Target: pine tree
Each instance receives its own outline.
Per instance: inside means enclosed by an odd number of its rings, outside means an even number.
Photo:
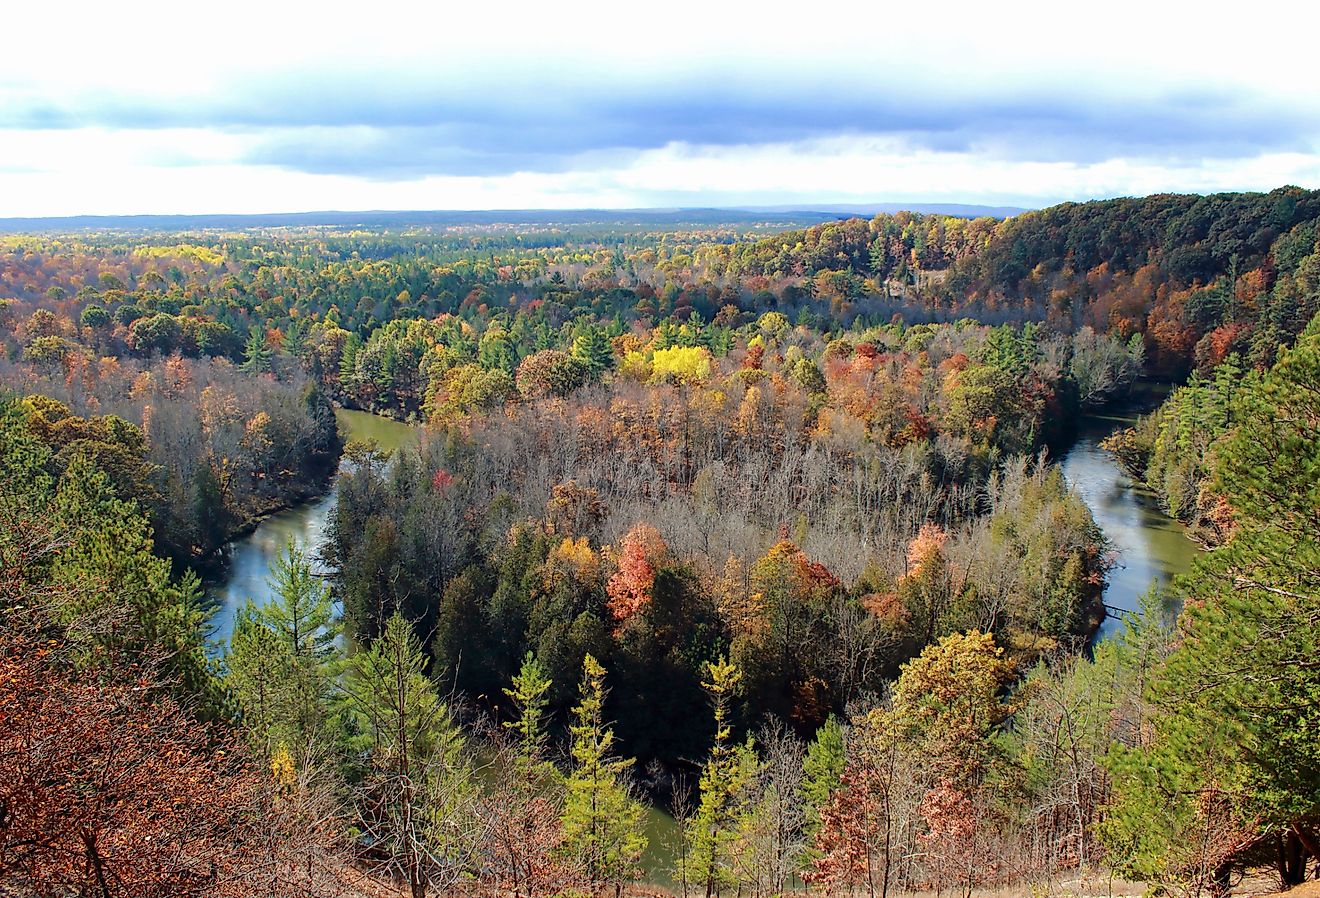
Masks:
[[[279,599],[265,606],[261,613],[263,621],[280,636],[293,656],[310,659],[329,657],[335,653],[334,644],[340,632],[339,623],[335,620],[330,588],[314,570],[310,561],[293,540],[289,540],[272,565],[273,576],[268,581]]]
[[[487,788],[485,819],[488,825],[486,840],[489,863],[496,876],[509,887],[515,897],[557,893],[564,880],[565,866],[557,852],[562,840],[562,779],[554,765],[545,759],[546,742],[545,717],[551,681],[539,661],[529,652],[511,687],[504,690],[519,714],[504,724],[515,739]]]
[[[55,562],[53,575],[70,583],[97,583],[105,590],[91,592],[96,608],[76,603],[68,609],[70,617],[107,612],[124,616],[99,639],[113,652],[163,657],[169,672],[187,692],[209,692],[216,685],[203,647],[207,612],[202,608],[200,581],[190,571],[176,581],[171,579],[169,562],[154,555],[150,527],[132,506],[116,498],[105,475],[85,455],[75,457],[60,479],[53,506],[61,526],[77,535]],[[107,597],[114,598],[117,610],[102,607]]]
[[[552,683],[544,667],[532,653],[528,652],[517,675],[512,680],[512,687],[503,690],[518,710],[518,717],[504,724],[517,738],[516,762],[519,780],[530,791],[535,791],[538,786],[556,775],[555,769],[545,758],[545,748],[548,736],[545,729],[546,708],[549,702],[549,693]]]
[[[274,563],[270,582],[276,598],[260,607],[250,600],[238,616],[226,661],[226,681],[241,711],[243,722],[252,740],[269,756],[279,744],[306,752],[327,717],[331,682],[335,673],[339,627],[334,618],[329,589],[316,574],[306,557],[291,540]]]
[[[363,346],[362,338],[356,333],[350,333],[345,340],[341,351],[338,374],[339,378],[339,388],[342,394],[349,397],[355,397],[359,385],[358,364],[358,358]]]
[[[710,696],[714,711],[715,740],[703,770],[699,785],[700,797],[698,807],[688,826],[686,835],[690,843],[689,862],[693,877],[704,886],[707,898],[718,894],[721,888],[736,883],[732,845],[738,837],[738,812],[748,781],[756,772],[744,762],[751,753],[750,744],[744,753],[733,743],[730,721],[730,705],[742,677],[735,666],[722,659],[707,664],[707,679],[702,683]]]
[[[6,576],[0,584],[0,601],[13,601],[15,595],[49,596],[40,612],[63,625],[76,620],[88,625],[81,643],[89,665],[140,664],[154,671],[180,693],[202,698],[206,712],[217,712],[221,698],[205,648],[206,611],[202,608],[200,581],[190,572],[172,579],[169,562],[153,554],[152,529],[133,504],[117,497],[108,476],[81,450],[68,456],[57,478],[50,448],[35,438],[28,425],[28,412],[18,403],[0,400],[0,558],[7,559]]]
[[[261,610],[250,599],[237,614],[228,652],[225,658],[225,683],[238,710],[239,720],[251,743],[270,758],[277,744],[286,744],[293,736],[288,725],[288,706],[286,687],[294,662],[287,645],[262,620]]]
[[[587,883],[593,889],[613,883],[617,896],[625,883],[640,876],[639,860],[649,841],[641,829],[643,808],[628,792],[623,778],[635,761],[616,757],[613,753],[615,738],[613,729],[605,725],[603,710],[606,693],[604,684],[605,670],[589,653],[584,660],[584,670],[579,703],[574,709],[574,722],[571,726],[573,768],[567,780],[567,792],[563,816],[563,850],[570,859],[578,864]]]
[[[352,746],[370,765],[357,791],[358,822],[375,855],[383,857],[387,871],[407,882],[413,898],[423,898],[429,888],[446,889],[458,879],[476,848],[472,841],[477,827],[467,825],[476,794],[474,774],[467,762],[466,742],[434,685],[425,675],[426,657],[411,625],[396,611],[370,647],[351,655],[343,687],[346,708],[358,733]]]
[[[240,367],[243,372],[250,374],[258,374],[271,372],[272,368],[274,353],[267,342],[262,328],[254,327],[245,346],[244,355],[244,360]]]
[[[1176,581],[1172,591],[1186,601],[1176,645],[1149,690],[1160,708],[1151,745],[1113,753],[1117,797],[1104,829],[1105,840],[1126,870],[1221,892],[1231,872],[1250,862],[1246,850],[1269,840],[1278,843],[1285,882],[1304,876],[1306,854],[1320,858],[1316,822],[1320,817],[1320,672],[1314,660],[1320,656],[1320,398],[1320,321],[1318,317],[1264,378],[1242,388],[1231,409],[1235,428],[1212,452],[1215,488],[1235,510],[1231,541],[1202,559],[1191,574]]]
[[[837,717],[831,714],[817,732],[815,738],[808,747],[806,756],[803,762],[803,775],[802,790],[807,810],[805,830],[808,842],[819,826],[819,815],[834,790],[838,788],[845,765],[845,746],[843,729]]]
[[[613,366],[614,362],[612,347],[603,329],[590,324],[577,336],[572,345],[571,356],[581,362],[585,367],[591,380],[599,380],[605,372]]]
[[[214,466],[210,460],[205,460],[198,466],[193,486],[193,498],[192,502],[194,543],[199,554],[207,554],[218,548],[226,541],[234,516],[225,501],[224,492]]]
[[[292,318],[284,328],[281,346],[281,351],[292,359],[300,361],[307,350],[307,327],[303,318]]]

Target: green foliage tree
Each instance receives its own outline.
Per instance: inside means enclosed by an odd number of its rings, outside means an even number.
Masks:
[[[963,634],[950,634],[927,648],[916,658],[904,665],[894,688],[892,707],[887,714],[894,727],[914,748],[914,752],[935,778],[943,778],[962,788],[975,787],[990,771],[991,766],[1001,759],[1002,749],[992,738],[998,726],[1010,716],[1014,707],[1001,694],[1013,676],[1013,664],[1005,659],[992,635],[974,631]]]
[[[252,329],[244,348],[244,359],[240,367],[247,374],[258,374],[269,373],[272,369],[274,357],[274,353],[266,339],[266,335],[263,328],[258,326]]]
[[[585,369],[590,380],[599,380],[614,364],[613,349],[605,332],[601,327],[587,326],[573,341],[571,353],[572,357],[580,361]]]
[[[481,367],[488,370],[501,370],[511,375],[517,363],[517,352],[508,332],[505,328],[497,324],[492,324],[482,336],[478,344],[477,357]]]
[[[275,632],[293,656],[310,659],[323,659],[335,655],[335,642],[341,632],[334,615],[330,588],[315,570],[309,558],[291,538],[272,564],[272,576],[269,582],[279,600],[263,607],[262,616],[267,626]]]
[[[181,335],[181,327],[177,318],[165,313],[146,314],[134,320],[129,327],[128,344],[140,355],[149,355],[156,352],[167,354],[178,348]]]
[[[505,722],[505,726],[513,733],[517,741],[516,765],[518,782],[533,792],[544,781],[557,778],[557,770],[545,758],[547,740],[546,720],[551,682],[543,666],[530,651],[525,657],[518,673],[512,680],[512,687],[504,690],[507,697],[512,701],[517,712],[517,718]]]
[[[306,557],[291,540],[273,564],[270,582],[276,597],[262,607],[250,600],[237,617],[225,665],[227,669],[226,681],[241,711],[244,725],[253,741],[269,756],[280,744],[302,756],[311,750],[325,724],[338,657],[336,642],[340,629],[334,617],[329,589],[315,572]]]
[[[104,329],[112,320],[108,311],[102,306],[95,304],[89,304],[80,315],[80,322],[81,326],[95,330]]]
[[[425,673],[426,657],[411,625],[396,611],[370,646],[350,656],[346,678],[342,683],[345,705],[355,732],[350,744],[369,765],[355,791],[359,825],[374,854],[383,859],[387,871],[407,883],[413,898],[423,898],[430,888],[443,889],[457,881],[475,850],[475,827],[469,824],[477,788],[465,740],[436,689]]]
[[[208,714],[218,712],[220,695],[205,650],[206,612],[202,609],[200,581],[191,572],[174,580],[168,562],[154,555],[150,526],[132,504],[117,497],[108,478],[87,453],[74,451],[57,467],[49,447],[34,437],[28,408],[9,400],[0,402],[0,510],[6,520],[5,570],[27,584],[65,584],[69,588],[52,591],[50,618],[67,624],[78,620],[86,631],[87,659],[109,664],[149,663],[157,666],[177,693],[200,697]],[[38,550],[28,542],[36,537],[50,540]]]
[[[819,729],[808,747],[803,763],[802,791],[806,807],[805,833],[809,841],[820,825],[820,811],[825,805],[834,790],[838,788],[845,765],[845,748],[843,728],[837,716],[831,714]]]
[[[1025,407],[1029,399],[1024,396],[1019,383],[1010,371],[993,365],[985,365],[970,368],[962,372],[948,393],[943,423],[950,433],[965,438],[976,451],[987,454],[993,453],[997,448],[1010,453],[1030,450],[1036,442],[1035,418]]]
[[[742,751],[732,740],[731,703],[740,681],[740,674],[735,666],[722,659],[706,664],[707,678],[702,682],[710,697],[714,712],[715,730],[714,742],[700,777],[698,808],[686,826],[688,874],[704,887],[707,898],[718,894],[722,888],[735,884],[734,844],[738,836],[739,813],[749,771],[744,757],[750,754],[750,745]]]
[[[296,716],[287,687],[296,663],[286,643],[263,622],[260,608],[250,600],[237,614],[225,661],[225,683],[238,710],[238,718],[251,743],[270,758],[279,746],[297,745],[297,735],[292,723]]]
[[[624,777],[634,761],[614,756],[615,734],[604,720],[605,670],[594,657],[588,654],[584,660],[580,699],[573,712],[575,720],[571,726],[573,768],[567,779],[567,794],[562,817],[564,854],[579,866],[586,881],[594,888],[613,884],[617,895],[624,884],[640,876],[639,860],[649,841],[641,828],[643,808],[629,793]]]
[[[1187,602],[1176,647],[1152,685],[1152,695],[1161,708],[1152,745],[1115,754],[1118,804],[1106,834],[1129,868],[1216,892],[1225,889],[1231,871],[1250,862],[1250,850],[1276,842],[1286,880],[1296,880],[1305,863],[1283,862],[1284,854],[1320,856],[1320,715],[1316,712],[1320,681],[1315,659],[1320,656],[1320,405],[1320,322],[1317,318],[1259,383],[1242,392],[1235,405],[1236,427],[1214,453],[1214,483],[1233,508],[1234,533],[1228,543],[1201,559],[1192,573],[1174,586]]]
[[[356,332],[351,332],[344,338],[339,358],[338,373],[338,384],[341,391],[347,396],[355,397],[359,385],[358,364],[358,358],[362,350],[363,343],[361,338]]]

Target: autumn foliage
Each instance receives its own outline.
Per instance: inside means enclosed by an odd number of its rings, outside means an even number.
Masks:
[[[205,727],[148,682],[106,683],[75,676],[58,662],[56,646],[7,639],[0,662],[0,830],[0,881],[20,883],[37,896],[91,895],[154,898],[255,894],[264,875],[255,870],[271,858],[266,855],[277,819],[268,781],[222,733]],[[303,877],[285,870],[277,894],[288,894]]]
[[[642,522],[634,526],[624,538],[618,557],[618,570],[609,580],[606,588],[609,599],[607,606],[614,620],[622,626],[651,601],[657,565],[663,561],[667,548],[660,534],[652,525]]]

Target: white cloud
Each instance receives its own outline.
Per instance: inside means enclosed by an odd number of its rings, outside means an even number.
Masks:
[[[1173,165],[1153,161],[1111,160],[1091,164],[1018,162],[970,153],[912,151],[899,140],[843,137],[795,144],[701,147],[674,145],[642,153],[621,166],[554,173],[520,173],[495,177],[437,177],[377,182],[345,175],[321,175],[230,163],[242,153],[246,138],[189,131],[103,135],[98,132],[72,131],[21,135],[16,142],[28,148],[16,171],[0,171],[0,216],[154,213],[243,213],[345,209],[458,209],[745,205],[800,202],[955,201],[1030,205],[1059,200],[1156,192],[1267,189],[1287,183],[1320,184],[1320,158],[1305,154],[1270,154],[1247,160],[1205,160]],[[161,164],[176,154],[192,164]]]
[[[1245,15],[1174,3],[1120,0],[1101,7],[1041,0],[1004,4],[954,0],[932,7],[859,0],[787,11],[687,0],[639,8],[608,2],[497,4],[236,0],[222,7],[148,0],[129,5],[85,1],[68,4],[19,4],[5,12],[6,52],[0,60],[0,165],[0,215],[290,211],[328,209],[502,208],[933,200],[1027,203],[1173,190],[1266,189],[1288,183],[1320,187],[1320,95],[1314,90],[1312,38],[1320,13],[1287,0],[1261,0]],[[508,154],[515,169],[542,143],[565,138],[546,121],[591,124],[593,104],[614,100],[610,115],[627,117],[633,97],[663,88],[698,117],[709,97],[746,98],[761,121],[737,119],[737,144],[724,135],[695,137],[637,139],[636,121],[610,122],[593,144],[565,145],[545,171],[466,177],[399,174],[516,139],[523,117],[541,127]],[[438,103],[449,117],[434,134],[489,128],[477,144],[420,155],[421,163],[355,170],[352,151],[335,158],[332,175],[296,163],[300,141],[376,150],[400,134],[352,118],[373,107],[416,118]],[[949,142],[905,140],[898,125],[885,134],[849,133],[826,115],[830,136],[807,140],[776,123],[775,92],[795,92],[793,115],[809,114],[814,96],[836,106],[878,97],[944,104],[927,134]],[[1084,143],[1126,104],[1140,102],[1155,131],[1162,102],[1184,117],[1147,147],[1134,140],[1086,154]],[[1001,122],[987,111],[1049,95],[1058,102]],[[315,101],[318,116],[342,112],[349,121],[292,127]],[[1060,138],[1048,151],[1017,131],[1025,121]],[[1240,127],[1219,133],[1213,127],[1226,110],[1242,115]],[[957,134],[957,115],[979,115],[974,129]],[[262,154],[271,147],[290,147],[289,161]],[[687,112],[659,104],[677,126]]]

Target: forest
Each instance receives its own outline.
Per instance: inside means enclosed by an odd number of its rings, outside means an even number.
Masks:
[[[0,887],[35,896],[340,895],[779,895],[795,891],[878,896],[1013,887],[1049,892],[1063,876],[1121,875],[1163,893],[1220,898],[1247,872],[1296,886],[1320,863],[1320,687],[1313,659],[1320,654],[1320,193],[1285,187],[1267,194],[1168,196],[1069,204],[998,220],[900,212],[770,232],[740,224],[606,226],[571,222],[44,234],[0,237]],[[1055,460],[1085,413],[1121,407],[1150,379],[1179,383],[1161,406],[1105,445],[1205,549],[1192,570],[1097,642],[1114,549]],[[272,572],[273,602],[243,607],[227,645],[212,643],[201,578],[226,571],[228,543],[268,515],[334,490],[324,542],[284,547]],[[409,421],[424,430],[418,445],[393,451],[339,436],[337,407]],[[659,870],[647,816],[660,810],[676,821]]]

